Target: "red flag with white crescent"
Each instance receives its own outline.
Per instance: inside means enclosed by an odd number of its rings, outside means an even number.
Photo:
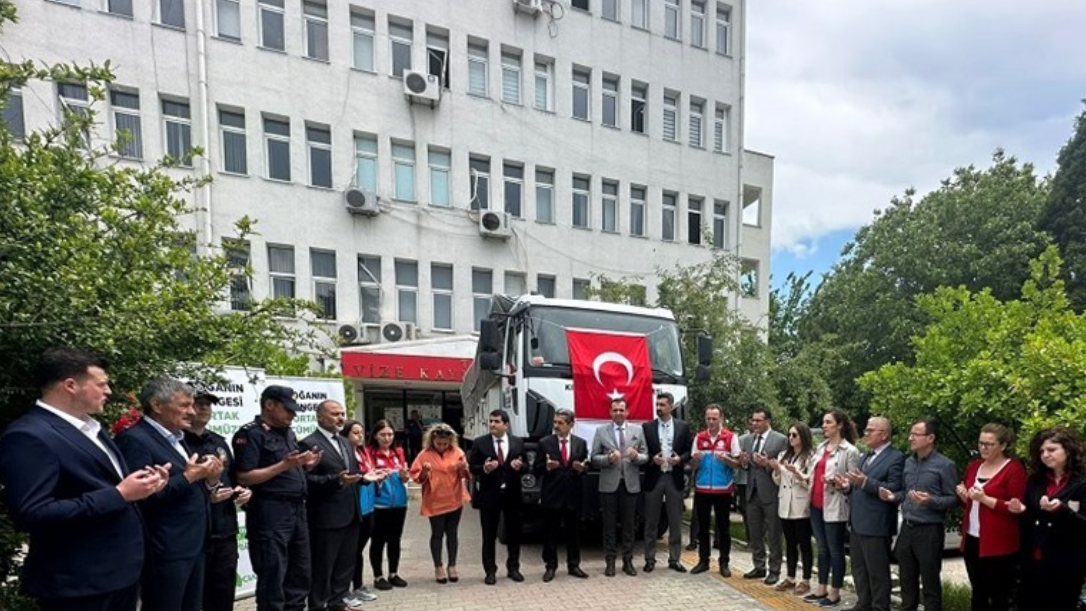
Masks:
[[[644,336],[594,332],[568,329],[566,333],[573,378],[574,402],[577,418],[610,420],[610,404],[613,398],[623,398],[627,403],[629,420],[651,420],[654,415],[654,400],[652,384],[652,371],[647,342]]]

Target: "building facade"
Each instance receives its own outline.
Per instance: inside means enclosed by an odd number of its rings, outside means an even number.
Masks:
[[[117,78],[98,108],[102,143],[126,133],[117,155],[121,163],[152,163],[166,154],[183,158],[192,146],[204,152],[178,173],[209,174],[214,181],[193,193],[192,227],[210,249],[231,240],[235,221],[245,215],[257,220],[256,233],[234,251],[256,270],[251,282],[238,279],[224,308],[245,308],[250,297],[287,296],[314,300],[322,307],[331,330],[353,327],[359,343],[442,339],[474,332],[494,293],[536,293],[578,299],[595,276],[642,279],[648,301],[655,299],[655,270],[708,259],[715,248],[735,255],[741,262],[735,308],[764,327],[768,305],[773,159],[743,148],[746,0],[22,0],[19,23],[6,25],[1,39],[10,59],[113,63]],[[56,121],[62,108],[88,104],[87,89],[75,84],[35,82],[11,96],[3,120],[24,130]]]

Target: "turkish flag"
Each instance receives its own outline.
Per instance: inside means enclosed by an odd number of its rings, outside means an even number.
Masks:
[[[641,335],[628,335],[567,329],[567,338],[573,381],[575,411],[578,418],[611,420],[610,405],[613,398],[621,398],[627,401],[629,420],[649,420],[653,418],[655,405],[652,384],[652,371],[646,338]]]

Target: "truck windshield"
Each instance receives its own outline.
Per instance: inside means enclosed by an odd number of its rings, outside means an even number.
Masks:
[[[531,310],[529,317],[530,331],[527,336],[538,339],[538,348],[529,348],[533,364],[537,366],[569,366],[569,353],[565,331],[570,328],[603,332],[613,332],[646,335],[651,360],[654,371],[678,378],[682,376],[683,369],[677,325],[674,321],[641,315],[606,311],[543,307],[536,307]]]

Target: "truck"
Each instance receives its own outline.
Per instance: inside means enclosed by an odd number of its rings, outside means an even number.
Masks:
[[[493,295],[488,318],[481,320],[476,356],[463,378],[461,393],[464,410],[464,437],[469,440],[488,433],[488,413],[498,408],[509,413],[511,434],[524,439],[528,463],[534,462],[539,440],[552,432],[555,411],[564,407],[576,413],[575,434],[585,439],[590,446],[597,426],[608,423],[610,419],[582,417],[574,403],[574,377],[567,337],[568,330],[606,333],[621,336],[643,337],[647,346],[653,393],[667,392],[674,396],[677,416],[682,417],[688,398],[688,381],[682,356],[680,328],[670,310],[584,300],[555,299],[537,295],[510,296]],[[526,470],[522,477],[522,505],[526,530],[539,523],[540,481]],[[593,520],[599,517],[598,473],[591,471],[583,479],[585,487],[582,519]],[[712,339],[700,334],[697,338],[698,363],[694,379],[707,380],[712,357]],[[646,418],[629,420],[636,425],[655,416],[650,409]]]

